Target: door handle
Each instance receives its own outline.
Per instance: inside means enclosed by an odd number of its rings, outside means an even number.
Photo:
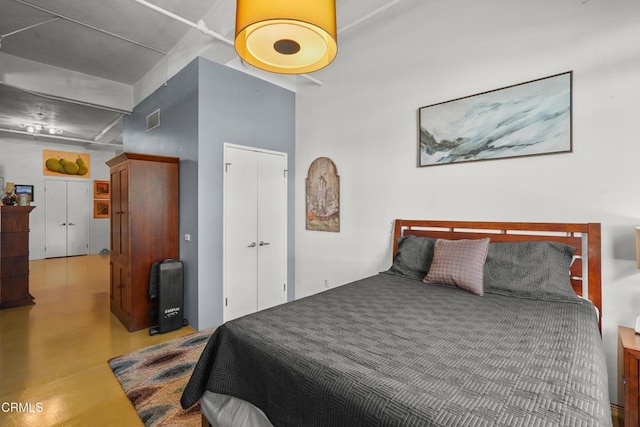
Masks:
[[[71,226],[77,225],[74,223],[69,223],[70,227]]]
[[[259,244],[259,246],[263,246],[270,245],[270,244],[271,243],[267,242],[260,241]]]
[[[64,223],[62,223],[58,225],[62,226],[66,226],[68,224]]]
[[[256,242],[252,242],[251,244],[247,246],[247,247],[251,248],[256,247]]]

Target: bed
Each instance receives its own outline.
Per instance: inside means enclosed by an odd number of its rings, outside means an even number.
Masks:
[[[223,324],[216,330],[203,352],[182,395],[181,404],[185,409],[201,401],[203,424],[243,426],[612,426],[606,368],[600,333],[601,314],[600,225],[595,223],[515,223],[395,220],[391,270]]]

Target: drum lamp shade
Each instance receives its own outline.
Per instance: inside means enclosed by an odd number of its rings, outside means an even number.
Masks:
[[[286,74],[301,74],[316,71],[330,64],[337,54],[337,41],[335,0],[237,0],[235,49],[242,60],[258,68],[272,72]]]

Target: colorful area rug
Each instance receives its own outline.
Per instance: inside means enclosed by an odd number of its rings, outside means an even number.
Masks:
[[[146,427],[157,426],[201,426],[200,405],[195,405],[187,410],[182,409],[179,402],[182,392],[203,349],[214,330],[212,328],[149,347],[124,355],[109,360],[110,367]]]

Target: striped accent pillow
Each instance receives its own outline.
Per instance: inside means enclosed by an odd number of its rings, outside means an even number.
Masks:
[[[422,282],[429,284],[442,284],[455,286],[480,296],[483,296],[483,273],[490,240],[488,237],[481,239],[465,239],[455,240],[437,239],[435,243],[433,261],[429,270]]]

